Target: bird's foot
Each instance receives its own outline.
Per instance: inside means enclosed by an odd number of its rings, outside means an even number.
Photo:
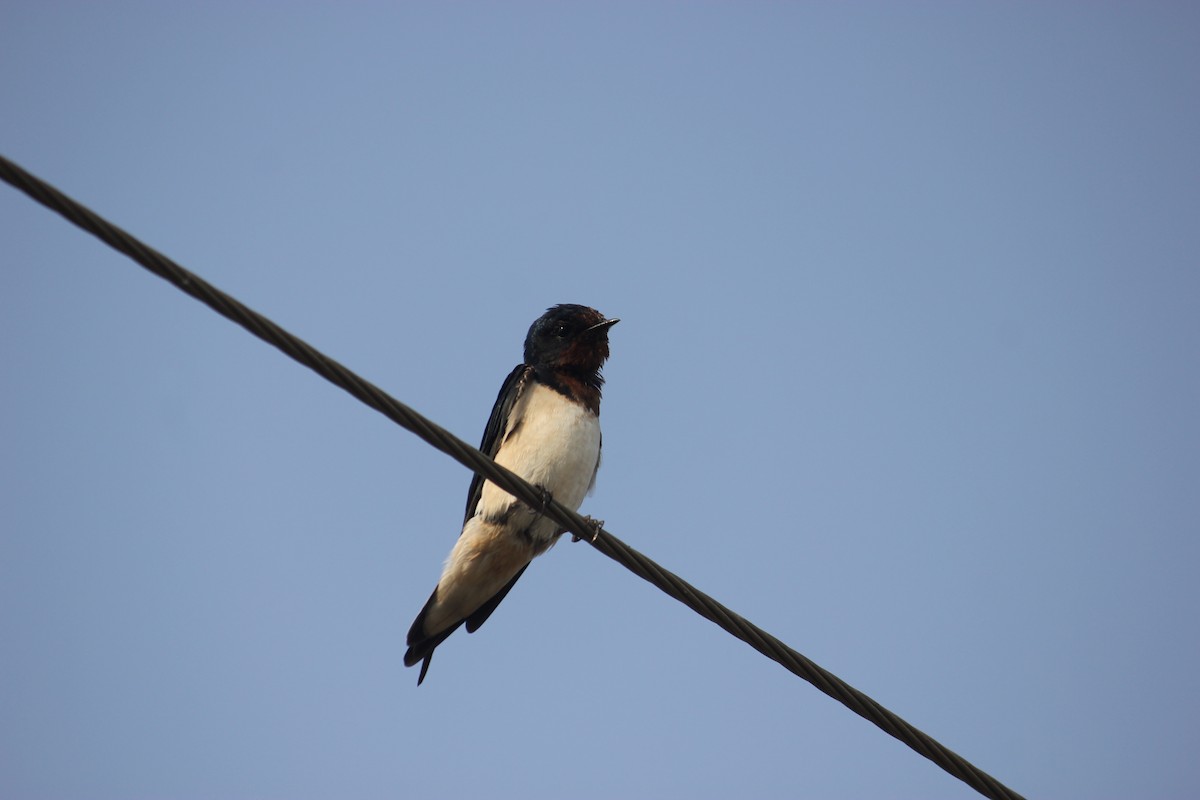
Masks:
[[[595,519],[589,516],[584,516],[584,519],[592,530],[592,534],[590,538],[590,542],[595,542],[601,529],[604,527],[604,520]],[[572,534],[572,542],[577,542],[581,540],[580,536]]]
[[[544,516],[549,509],[550,505],[553,501],[552,493],[540,484],[536,486],[541,496],[541,504],[537,511],[538,518]]]

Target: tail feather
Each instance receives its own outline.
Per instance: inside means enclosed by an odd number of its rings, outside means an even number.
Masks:
[[[411,667],[419,662],[423,662],[419,676],[418,685],[422,683],[428,670],[434,650],[461,625],[462,621],[444,630],[432,635],[427,635],[424,628],[427,615],[434,603],[437,595],[436,587],[429,599],[413,623],[408,633],[406,642],[408,647],[404,657],[404,663],[406,667]]]
[[[413,623],[407,635],[406,641],[408,648],[404,657],[405,667],[411,667],[422,661],[418,682],[418,686],[422,683],[429,668],[434,650],[461,626],[465,623],[468,632],[473,633],[485,622],[523,574],[528,565],[526,564],[494,595],[469,615],[443,630],[433,634],[427,633],[425,627],[427,616],[435,604],[438,594],[438,588],[435,589]]]
[[[456,630],[461,626],[461,622],[435,636],[424,638],[416,642],[411,641],[404,657],[404,663],[406,667],[411,667],[420,661],[422,665],[418,680],[418,686],[422,683],[427,672],[435,649]]]

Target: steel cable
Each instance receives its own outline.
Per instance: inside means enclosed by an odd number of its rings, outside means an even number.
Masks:
[[[597,550],[792,672],[986,796],[1000,800],[1022,800],[1022,796],[867,696],[606,531],[592,527],[582,516],[552,500],[547,504],[541,492],[470,445],[285,330],[20,167],[0,155],[0,178],[96,237],[341,388],[452,458],[531,506],[544,507],[546,515],[583,540],[592,544]]]

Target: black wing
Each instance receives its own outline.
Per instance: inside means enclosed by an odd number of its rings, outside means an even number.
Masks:
[[[511,411],[527,377],[532,368],[524,364],[520,364],[511,372],[502,385],[484,432],[479,449],[490,457],[494,458],[500,446]],[[464,518],[464,524],[475,515],[480,500],[485,479],[478,474],[474,474],[470,485]],[[501,599],[511,585],[499,594]]]
[[[434,650],[465,622],[468,632],[473,632],[484,623],[526,570],[524,566],[503,588],[466,618],[431,636],[427,636],[424,631],[425,617],[438,596],[436,588],[410,629],[407,639],[408,649],[403,660],[407,667],[423,661],[417,685],[422,683],[427,673]],[[502,385],[483,435],[480,450],[493,458],[499,450],[512,409],[532,368],[521,363],[512,371]],[[474,516],[481,498],[484,479],[475,473],[470,486],[463,525]]]
[[[526,564],[513,577],[506,586],[501,589],[478,609],[465,619],[468,634],[473,633],[486,621],[530,565]]]

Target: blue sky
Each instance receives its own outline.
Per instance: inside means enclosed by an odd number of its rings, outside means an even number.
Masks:
[[[1063,798],[1193,797],[1200,724],[1197,563],[1200,510],[1200,148],[1200,13],[1187,4],[200,4],[8,2],[0,16],[0,151],[474,443],[530,322],[551,304],[577,301],[616,317],[603,411],[605,464],[583,512],[1022,793]],[[463,468],[8,187],[0,187],[0,352],[5,410],[0,423],[0,795],[25,798],[630,797],[971,798],[971,789],[587,547],[563,543],[535,563],[483,630],[447,641],[420,690],[402,663],[405,636],[457,534],[469,476]]]

